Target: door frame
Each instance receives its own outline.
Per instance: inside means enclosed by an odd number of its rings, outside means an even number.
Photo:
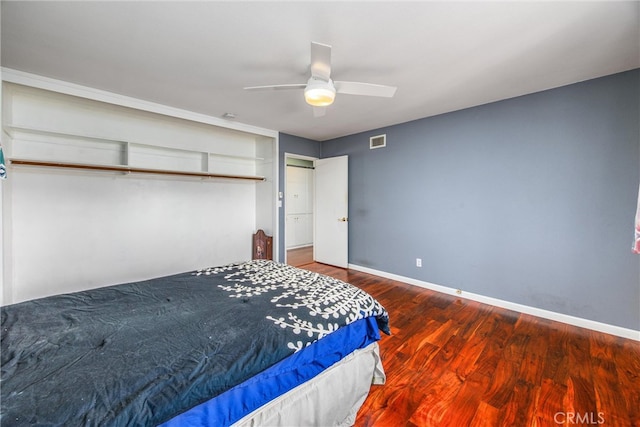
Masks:
[[[287,184],[288,180],[287,173],[288,172],[287,161],[288,158],[292,158],[313,161],[318,160],[318,157],[315,157],[297,154],[285,152],[284,155],[284,173],[283,194],[280,199],[283,204],[283,208],[282,215],[284,219],[284,225],[282,230],[280,230],[280,235],[283,236],[284,244],[284,254],[283,259],[286,265],[288,261],[287,256],[287,239],[286,226],[287,208],[286,204]],[[313,215],[315,216],[316,207],[315,204],[315,194],[312,200],[313,200]],[[314,168],[313,173],[314,181],[315,179],[315,170]]]

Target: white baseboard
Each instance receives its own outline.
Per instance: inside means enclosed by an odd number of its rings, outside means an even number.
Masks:
[[[291,246],[286,248],[287,252],[289,250],[301,249],[306,248],[313,247],[313,244],[301,244],[303,245]]]
[[[539,317],[564,323],[601,332],[638,341],[640,341],[640,331],[603,323],[537,308],[463,291],[411,278],[369,268],[353,264],[349,264],[349,268],[355,270],[413,285],[438,292],[479,302]]]

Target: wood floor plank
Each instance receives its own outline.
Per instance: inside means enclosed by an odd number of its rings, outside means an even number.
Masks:
[[[532,425],[541,426],[557,426],[556,420],[565,421],[555,415],[563,413],[563,397],[567,391],[567,386],[557,383],[551,379],[543,379],[536,396],[536,409],[531,421]]]
[[[474,372],[463,379],[456,373],[457,378],[461,380],[461,385],[453,400],[449,403],[446,411],[440,421],[440,425],[457,425],[464,426],[471,425],[478,411],[478,408],[482,402],[482,391],[485,390],[490,380],[490,378],[480,372]]]
[[[597,409],[592,371],[588,338],[585,333],[572,334],[569,343],[569,379],[567,396],[571,397],[572,401],[568,402],[567,405],[574,412],[581,414],[597,414]]]
[[[442,419],[447,411],[451,408],[451,404],[454,400],[462,383],[455,373],[445,369],[439,376],[433,377],[431,381],[424,382],[421,388],[428,392],[418,404],[416,410],[409,416],[409,421],[418,426],[438,426],[442,425]],[[395,425],[403,425],[401,422]]]
[[[497,426],[499,422],[499,411],[495,408],[489,405],[485,401],[480,401],[477,408],[473,418],[470,423],[468,427],[488,427]]]
[[[601,380],[594,382],[595,399],[598,412],[604,414],[603,409],[607,407],[607,417],[609,424],[617,426],[630,426],[630,420],[625,420],[625,414],[629,414],[629,409],[625,399],[620,399],[623,393],[619,386],[615,363],[610,359],[605,358],[603,354],[599,354],[598,357],[592,358],[593,376]],[[637,400],[636,404],[640,404]]]
[[[469,337],[458,355],[452,363],[450,368],[455,371],[458,376],[463,380],[474,373],[483,371],[478,369],[477,362],[484,350],[488,342],[487,337],[495,330],[496,324],[490,317],[486,317],[485,321],[479,322],[477,326]]]
[[[478,427],[500,426],[563,427],[595,425],[640,427],[640,342],[621,338],[495,307],[352,270],[311,263],[302,267],[352,283],[376,297],[390,313],[392,336],[383,336],[379,344],[388,382],[383,386],[372,386],[370,394],[358,414],[355,427],[433,426]]]
[[[619,345],[615,347],[613,358],[621,389],[623,393],[620,399],[625,401],[629,414],[631,424],[635,427],[640,426],[640,405],[637,403],[640,402],[640,357],[637,347],[637,342],[618,338]],[[606,407],[601,410],[606,411]]]
[[[287,250],[287,264],[294,266],[299,267],[313,262],[313,246],[309,246],[305,247],[292,249]]]

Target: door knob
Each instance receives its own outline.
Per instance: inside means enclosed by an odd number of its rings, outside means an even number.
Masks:
[[[347,222],[348,220],[348,218],[346,217],[341,217],[343,218],[338,218],[338,221],[343,222]]]

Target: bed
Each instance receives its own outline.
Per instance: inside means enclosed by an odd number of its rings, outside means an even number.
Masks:
[[[351,425],[372,384],[383,384],[385,379],[378,348],[379,331],[389,334],[388,314],[378,301],[363,291],[342,281],[268,260],[254,260],[148,280],[44,298],[1,307],[1,334],[0,425],[14,425],[213,426],[236,425]]]

